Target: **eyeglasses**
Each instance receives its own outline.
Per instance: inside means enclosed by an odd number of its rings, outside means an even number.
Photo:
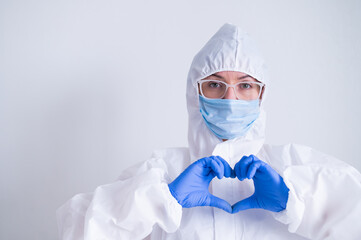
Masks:
[[[254,100],[259,99],[263,88],[265,84],[258,82],[251,82],[249,81],[245,82],[241,82],[234,84],[229,84],[225,82],[217,80],[212,80],[206,79],[208,80],[200,80],[198,81],[200,92],[203,97],[214,99],[221,99],[225,96],[227,91],[229,87],[232,87],[237,98],[241,100]]]

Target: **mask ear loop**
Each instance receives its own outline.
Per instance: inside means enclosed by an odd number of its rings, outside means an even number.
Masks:
[[[198,97],[200,95],[204,96],[203,95],[201,91],[201,89],[199,85],[200,85],[199,80],[198,80],[196,85],[197,93]]]
[[[262,98],[264,94],[266,85],[264,84],[265,85],[261,86],[261,89],[259,97],[259,106],[261,106],[262,100]]]
[[[197,102],[198,108],[200,108],[199,97],[199,96],[201,92],[199,91],[201,91],[199,85],[199,80],[197,80],[196,83],[196,92],[197,96],[196,94],[197,98]]]

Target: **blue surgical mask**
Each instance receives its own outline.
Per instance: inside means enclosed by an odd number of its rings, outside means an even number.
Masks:
[[[200,111],[204,119],[207,126],[218,138],[223,139],[230,139],[242,136],[244,136],[258,117],[260,113],[259,100],[252,100],[248,101],[244,100],[222,99],[212,99],[206,98],[200,95],[199,97]]]

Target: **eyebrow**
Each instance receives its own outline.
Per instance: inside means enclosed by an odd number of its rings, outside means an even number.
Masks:
[[[209,75],[212,76],[219,78],[224,79],[223,77],[215,73],[216,74]],[[240,80],[251,76],[247,75],[244,75],[246,76],[239,77],[238,80]]]

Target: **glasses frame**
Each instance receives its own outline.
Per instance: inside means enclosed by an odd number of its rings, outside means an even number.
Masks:
[[[200,90],[201,95],[206,98],[211,99],[222,99],[226,94],[229,87],[232,87],[235,95],[239,101],[240,100],[241,100],[237,94],[235,88],[237,85],[242,84],[248,83],[251,84],[255,84],[259,85],[260,89],[258,96],[255,100],[256,100],[260,99],[261,93],[262,95],[263,87],[266,85],[263,83],[259,82],[247,81],[241,82],[234,84],[229,84],[223,81],[218,80],[206,79],[204,80],[198,80],[197,83],[198,83],[197,85]],[[202,84],[207,82],[216,82],[221,83],[226,85],[226,88],[224,93],[221,97],[217,98],[209,98],[204,95],[202,89]]]

